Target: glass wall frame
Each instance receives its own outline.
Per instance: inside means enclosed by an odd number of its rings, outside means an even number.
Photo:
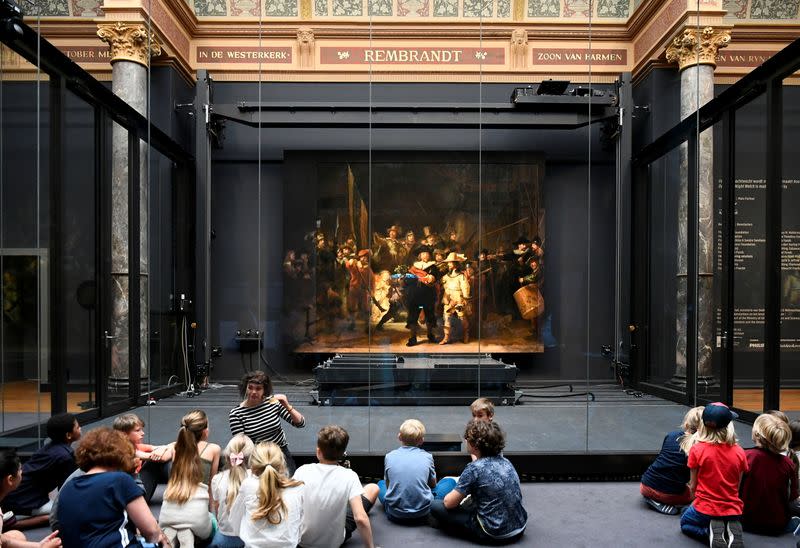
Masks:
[[[688,119],[668,131],[634,157],[634,230],[637,235],[634,247],[633,313],[636,323],[637,339],[635,360],[640,386],[690,406],[720,400],[736,407],[742,417],[752,421],[758,413],[794,405],[789,397],[782,401],[780,394],[784,381],[791,384],[794,380],[780,375],[781,351],[793,353],[791,344],[787,345],[780,329],[793,329],[782,317],[781,293],[788,271],[780,265],[792,255],[782,221],[781,192],[787,186],[781,173],[786,151],[783,141],[785,119],[783,102],[784,80],[800,67],[800,42],[795,42],[723,92]],[[692,138],[709,128],[715,128],[715,221],[720,247],[715,269],[716,292],[716,357],[719,361],[718,385],[713,391],[705,390],[696,368],[687,363],[687,383],[684,391],[666,390],[662,387],[649,385],[645,373],[651,366],[651,347],[658,338],[670,335],[669,327],[651,330],[650,308],[654,298],[650,285],[654,273],[639,259],[653,256],[647,239],[654,229],[652,220],[646,213],[653,202],[654,172],[662,158],[676,151],[682,142],[689,142],[689,162],[697,164],[697,149],[692,146]],[[756,252],[757,263],[753,266],[756,288],[762,292],[752,312],[743,312],[737,303],[746,287],[737,273],[746,257],[740,245],[760,245],[741,241],[745,237],[764,243]],[[759,132],[763,146],[752,156],[748,156],[736,141],[750,137],[744,133]],[[763,166],[763,176],[754,175],[750,163]],[[755,384],[740,383],[741,374],[754,377]],[[697,209],[689,208],[690,228],[697,217]],[[696,341],[697,328],[688,330],[688,342]],[[689,242],[697,246],[697,232],[690,230]],[[756,229],[739,233],[755,219]],[[754,324],[760,331],[748,334],[747,324]],[[755,201],[761,208],[751,212],[746,209]],[[736,366],[737,360],[747,359],[751,365]],[[743,349],[741,341],[756,350]],[[748,179],[740,181],[737,172]]]
[[[23,421],[13,421],[5,404],[11,397],[5,375],[10,363],[3,354],[3,445],[25,447],[43,442],[41,427],[51,413],[73,411],[84,422],[124,411],[162,391],[175,392],[181,383],[169,388],[170,368],[175,368],[173,356],[159,357],[159,379],[140,378],[138,367],[132,367],[126,382],[111,386],[114,334],[111,327],[113,286],[111,256],[112,162],[112,133],[118,129],[128,142],[128,155],[122,166],[127,173],[128,213],[132,221],[127,227],[131,256],[138,264],[140,221],[153,215],[168,218],[165,249],[157,249],[159,285],[159,316],[178,303],[172,297],[178,284],[185,293],[193,293],[187,257],[193,257],[192,209],[181,204],[192,196],[193,158],[176,142],[150,123],[149,118],[139,114],[38,34],[40,18],[28,20],[34,28],[11,16],[2,36],[4,61],[19,59],[10,68],[27,67],[37,79],[15,83],[30,88],[28,95],[36,98],[27,118],[20,120],[15,129],[40,136],[32,149],[37,158],[31,173],[37,192],[35,232],[44,234],[42,247],[32,250],[13,246],[3,250],[4,264],[18,256],[38,257],[38,301],[40,322],[34,345],[40,354],[37,369],[24,375],[35,384],[32,394],[25,396],[36,409]],[[127,335],[133,340],[130,363],[139,363],[138,352],[151,346],[141,344],[139,303],[151,297],[137,270],[131,273],[131,312]],[[15,162],[6,146],[13,142],[7,124],[3,124],[5,198],[1,217],[11,220],[19,192],[9,185],[9,174]],[[159,178],[150,176],[150,162],[156,162],[156,174],[164,178],[156,204],[169,210],[140,213],[139,195],[140,179],[158,184]],[[3,287],[3,308],[17,292],[10,284],[15,272],[9,271]],[[5,79],[6,71],[0,71],[0,87],[10,91],[13,78]],[[186,225],[175,229],[174,211]],[[4,343],[10,340],[4,328]],[[157,337],[147,333],[148,341]]]

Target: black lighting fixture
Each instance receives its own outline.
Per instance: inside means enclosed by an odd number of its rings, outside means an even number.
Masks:
[[[537,95],[563,95],[570,83],[570,81],[562,80],[553,80],[551,79],[542,81],[539,85],[536,92]]]
[[[23,24],[23,12],[14,0],[0,0],[0,31],[5,37],[14,38],[22,37],[24,35]]]

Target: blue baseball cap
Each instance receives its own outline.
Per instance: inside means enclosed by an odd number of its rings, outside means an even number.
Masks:
[[[704,423],[706,427],[717,429],[725,428],[733,420],[738,419],[738,414],[730,410],[728,406],[721,402],[715,402],[705,406],[702,417]]]

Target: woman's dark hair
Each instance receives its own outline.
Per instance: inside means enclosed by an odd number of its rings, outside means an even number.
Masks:
[[[47,422],[46,427],[47,436],[54,442],[59,443],[63,443],[67,441],[66,437],[73,429],[75,424],[76,418],[72,413],[63,413],[51,416]]]
[[[248,384],[261,384],[264,388],[264,395],[269,397],[273,392],[273,387],[269,376],[262,371],[258,370],[259,371],[253,371],[246,374],[242,377],[240,388],[240,393],[241,397],[245,397],[247,393],[247,388]]]
[[[481,457],[489,457],[499,455],[505,447],[505,435],[497,423],[473,419],[466,426],[464,437],[470,444],[480,452]]]
[[[101,427],[92,430],[83,437],[75,453],[76,461],[81,470],[86,472],[97,466],[113,470],[131,473],[135,470],[134,448],[126,435],[119,431],[106,427]]]
[[[11,475],[15,477],[21,465],[15,449],[9,449],[0,453],[0,481]]]

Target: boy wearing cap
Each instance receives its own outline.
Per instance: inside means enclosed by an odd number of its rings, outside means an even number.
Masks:
[[[703,412],[702,421],[695,436],[695,442],[690,449],[687,463],[690,470],[689,488],[694,495],[694,502],[684,512],[681,518],[681,529],[683,533],[703,541],[708,541],[711,548],[744,547],[740,520],[743,512],[743,503],[739,495],[739,487],[743,475],[749,468],[744,450],[738,445],[732,421],[739,416],[722,403],[716,402],[706,406]]]

